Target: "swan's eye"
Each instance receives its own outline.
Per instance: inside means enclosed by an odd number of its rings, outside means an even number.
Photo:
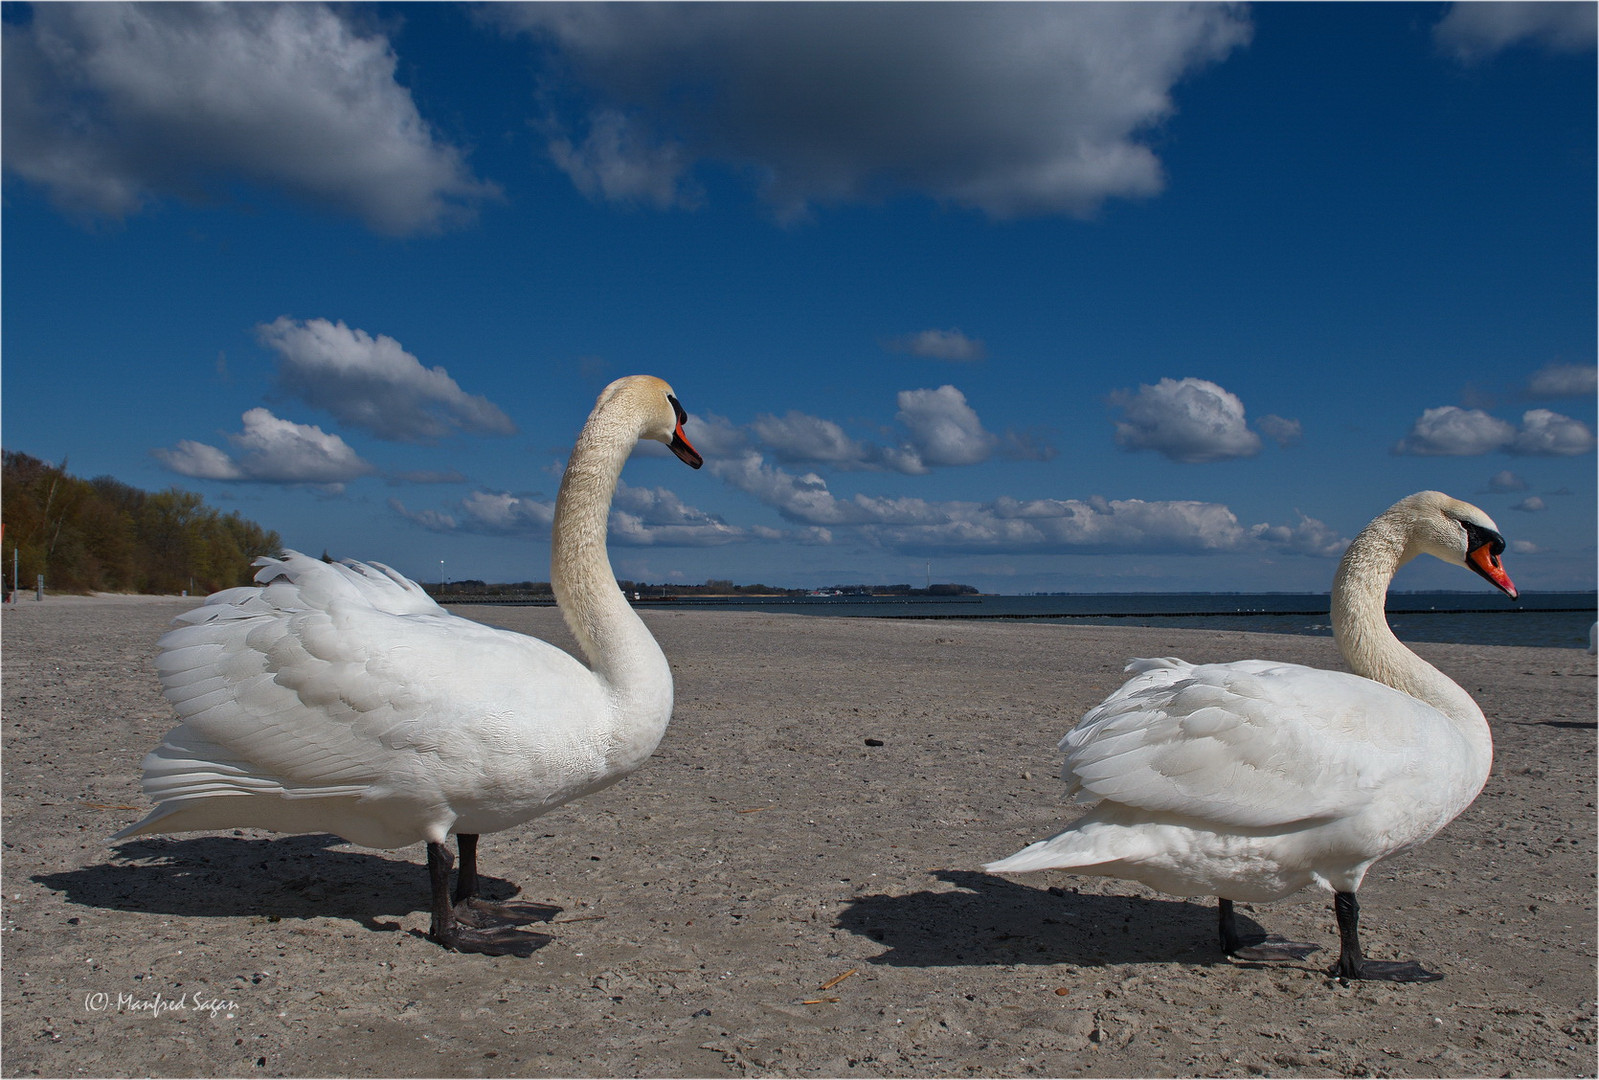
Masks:
[[[674,395],[668,394],[667,399],[674,410],[677,422],[679,426],[687,422],[686,412]]]

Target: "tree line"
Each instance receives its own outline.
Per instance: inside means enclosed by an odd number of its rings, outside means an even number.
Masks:
[[[65,592],[205,593],[252,582],[251,562],[257,555],[277,553],[281,545],[279,535],[233,513],[224,514],[206,505],[200,495],[174,488],[151,494],[104,475],[87,481],[67,474],[65,460],[57,466],[19,452],[5,451],[0,479],[0,519],[5,524],[0,549],[5,586],[9,588],[14,564],[22,587],[30,589],[41,574],[48,589]]]

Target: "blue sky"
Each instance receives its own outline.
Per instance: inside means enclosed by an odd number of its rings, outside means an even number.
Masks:
[[[1392,4],[1215,5],[223,5],[6,5],[4,31],[4,446],[151,490],[177,485],[257,521],[308,552],[383,561],[416,578],[546,579],[548,518],[563,459],[599,388],[621,374],[654,373],[674,383],[707,466],[696,473],[649,445],[629,463],[612,517],[611,559],[623,578],[694,583],[715,577],[793,587],[948,580],[994,591],[1325,590],[1342,546],[1372,515],[1412,490],[1438,488],[1482,505],[1510,538],[1509,570],[1524,590],[1595,586],[1595,5]],[[1416,564],[1398,588],[1473,588],[1469,575]]]

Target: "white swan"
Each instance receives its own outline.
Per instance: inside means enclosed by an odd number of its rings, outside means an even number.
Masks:
[[[183,721],[144,762],[144,791],[158,802],[147,818],[113,836],[250,827],[285,832],[330,832],[367,847],[395,848],[425,841],[432,887],[432,940],[459,951],[525,954],[546,938],[511,927],[549,913],[536,905],[490,904],[477,898],[476,845],[478,834],[508,829],[620,779],[644,763],[664,735],[673,705],[672,676],[663,653],[615,583],[605,546],[609,507],[621,469],[639,438],[661,441],[694,469],[703,461],[682,434],[685,413],[665,381],[633,375],[603,390],[574,447],[561,484],[553,520],[551,582],[561,611],[592,666],[587,667],[553,644],[447,614],[415,584],[382,564],[329,564],[294,552],[259,561],[258,586],[219,591],[162,638],[157,663],[165,693]],[[452,896],[447,836],[457,834],[461,860]]]
[[[1136,880],[1171,895],[1217,895],[1222,946],[1227,953],[1251,959],[1302,959],[1318,946],[1269,937],[1245,943],[1235,931],[1232,901],[1272,901],[1315,882],[1334,891],[1342,949],[1333,973],[1342,978],[1418,981],[1442,978],[1414,963],[1365,960],[1359,944],[1356,892],[1372,863],[1428,839],[1472,803],[1487,779],[1492,757],[1491,733],[1482,712],[1463,689],[1400,643],[1384,620],[1385,591],[1397,568],[1421,552],[1470,568],[1515,599],[1517,591],[1499,563],[1505,540],[1482,510],[1437,492],[1420,492],[1396,503],[1362,530],[1342,558],[1330,602],[1334,636],[1352,674],[1260,660],[1196,666],[1174,658],[1133,661],[1134,677],[1084,717],[1061,741],[1068,793],[1102,801],[1064,832],[984,867],[996,874],[1056,868]]]

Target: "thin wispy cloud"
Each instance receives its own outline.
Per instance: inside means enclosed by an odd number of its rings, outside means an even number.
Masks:
[[[788,463],[810,462],[844,468],[895,467],[888,461],[891,451],[852,437],[836,422],[791,410],[781,417],[768,414],[758,415],[749,425],[749,435],[770,451],[778,461]]]
[[[907,354],[921,358],[958,362],[976,362],[986,358],[987,350],[983,341],[969,337],[957,329],[942,330],[929,329],[914,333],[888,338],[883,343],[885,348],[893,352]]]
[[[343,423],[391,441],[432,442],[457,431],[493,435],[511,435],[517,430],[507,415],[484,396],[465,393],[443,367],[427,368],[390,336],[372,334],[321,318],[298,321],[285,316],[256,328],[258,339],[278,354],[278,385],[311,406],[327,411]]]
[[[711,547],[752,538],[750,530],[728,526],[723,520],[689,505],[668,489],[637,486],[619,482],[609,518],[609,542],[623,546]],[[547,538],[554,518],[554,500],[537,496],[476,489],[448,510],[411,510],[395,498],[387,503],[393,512],[419,526],[437,533],[468,533],[510,537]],[[785,534],[773,530],[769,538],[775,539]]]
[[[562,74],[546,98],[545,125],[552,157],[590,197],[692,206],[701,195],[694,171],[707,163],[762,177],[762,196],[784,217],[797,217],[814,205],[872,201],[910,192],[1003,218],[1043,214],[1091,215],[1106,199],[1149,196],[1161,191],[1166,179],[1147,134],[1173,113],[1172,90],[1181,80],[1248,43],[1252,29],[1242,10],[1226,4],[931,5],[905,10],[896,5],[488,5],[481,17],[529,38],[556,57]]]
[[[552,135],[548,145],[549,157],[581,193],[592,200],[665,209],[695,209],[704,203],[703,189],[688,173],[693,163],[682,144],[655,141],[618,109],[598,109],[589,116],[581,145],[565,134]]]
[[[1271,439],[1281,447],[1287,447],[1299,443],[1303,437],[1303,426],[1300,421],[1288,419],[1272,414],[1268,414],[1261,417],[1255,424],[1260,433]]]
[[[1599,368],[1594,365],[1550,364],[1534,374],[1528,382],[1527,393],[1535,398],[1593,397],[1599,387]]]
[[[403,502],[396,498],[389,498],[387,502],[388,507],[397,515],[430,532],[445,534],[455,531],[457,525],[454,517],[442,511],[431,509],[413,511],[407,508]]]
[[[402,470],[389,472],[385,478],[390,484],[439,485],[467,483],[467,479],[461,472],[452,469],[438,470]]]
[[[914,497],[834,496],[825,479],[815,473],[796,474],[767,463],[758,452],[748,451],[734,458],[709,463],[710,470],[724,482],[777,510],[784,517],[799,524],[826,527],[837,537],[851,535],[875,545],[907,552],[1096,552],[1123,550],[1195,553],[1264,550],[1330,557],[1349,542],[1319,521],[1303,516],[1293,526],[1243,525],[1228,507],[1207,502],[1088,499],[1019,499],[1003,497],[987,502],[928,500]]]
[[[335,493],[343,490],[345,484],[378,471],[338,436],[313,425],[303,425],[279,418],[264,408],[254,408],[243,414],[243,431],[227,436],[232,452],[191,440],[183,440],[171,448],[157,448],[151,453],[172,472],[193,478],[295,485],[315,485]]]
[[[1595,4],[1588,2],[1539,2],[1535,0],[1473,0],[1452,4],[1447,14],[1434,28],[1434,37],[1440,48],[1464,62],[1478,61],[1516,45],[1527,44],[1560,53],[1573,53],[1594,49],[1599,35]]]
[[[55,204],[78,217],[124,219],[160,197],[222,199],[236,181],[273,189],[310,204],[356,216],[379,233],[402,234],[432,231],[471,219],[478,204],[499,194],[497,187],[474,178],[459,149],[438,138],[395,77],[397,58],[384,34],[357,30],[324,4],[194,4],[53,3],[31,5],[26,22],[4,24],[3,151],[5,169],[44,190]]]

